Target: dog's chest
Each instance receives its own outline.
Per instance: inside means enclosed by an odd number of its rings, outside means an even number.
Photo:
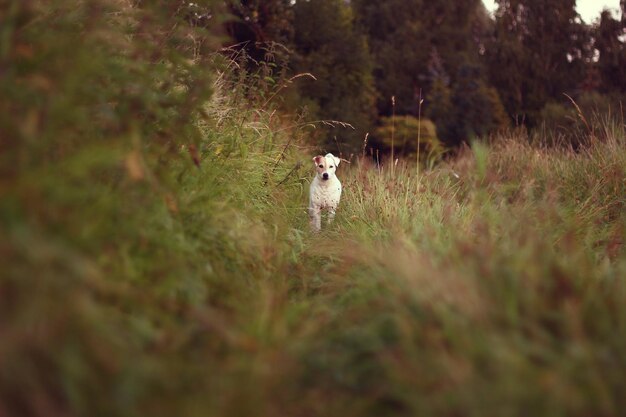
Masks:
[[[322,208],[336,208],[339,203],[341,195],[341,183],[336,179],[328,184],[324,184],[318,181],[314,181],[311,187],[311,203],[316,206]]]

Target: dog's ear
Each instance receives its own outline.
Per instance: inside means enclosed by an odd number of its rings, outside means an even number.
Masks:
[[[327,158],[331,158],[334,162],[336,167],[337,166],[340,164],[341,160],[340,158],[336,157],[331,153],[327,153],[325,157]]]
[[[320,155],[313,157],[312,159],[316,166],[319,164],[320,164],[324,157]]]

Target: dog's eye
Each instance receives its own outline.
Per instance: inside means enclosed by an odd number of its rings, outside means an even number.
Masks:
[[[319,168],[323,168],[323,165],[319,165]]]
[[[333,168],[335,166],[331,166],[328,168]]]

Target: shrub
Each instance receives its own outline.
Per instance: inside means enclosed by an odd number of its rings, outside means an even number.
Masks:
[[[419,120],[412,116],[397,116],[395,117],[385,117],[381,118],[381,125],[377,127],[374,133],[374,137],[378,143],[387,151],[393,149],[395,155],[408,158],[414,159],[416,155],[418,147],[418,131],[420,141],[419,146],[421,159],[429,163],[438,160],[442,155],[444,150],[437,136],[436,127],[430,120],[426,119]]]
[[[540,136],[546,139],[546,144],[571,146],[577,148],[581,145],[589,143],[589,139],[593,138],[605,140],[611,133],[606,131],[606,127],[619,125],[623,117],[619,100],[594,92],[587,92],[574,99],[564,98],[562,102],[548,102],[540,112],[540,119],[541,123],[539,128]]]

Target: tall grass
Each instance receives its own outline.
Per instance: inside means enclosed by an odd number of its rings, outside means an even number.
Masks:
[[[461,157],[416,179],[408,165],[392,173],[361,169],[349,174],[340,227],[333,234],[326,252],[340,259],[335,278],[345,284],[337,294],[338,300],[353,297],[349,310],[337,323],[342,337],[358,339],[349,348],[334,347],[348,356],[342,372],[354,375],[371,412],[382,404],[389,414],[532,415],[619,415],[622,400],[624,361],[620,354],[625,338],[620,300],[624,297],[626,164],[623,132],[580,153],[529,146],[523,137],[501,138],[492,148],[478,145]],[[370,378],[358,373],[375,365],[378,373]],[[327,394],[341,392],[341,381]],[[359,357],[361,348],[371,353],[352,363]],[[342,386],[350,394],[353,387]],[[348,239],[344,246],[335,242]],[[414,194],[416,181],[420,191]]]
[[[194,103],[183,120],[175,109],[160,113],[162,101],[173,93],[163,90],[160,100],[134,103],[141,109],[153,109],[154,113],[130,112],[128,129],[105,121],[104,138],[86,122],[77,123],[79,134],[43,119],[28,131],[30,100],[20,101],[23,110],[0,126],[14,138],[49,138],[47,142],[28,141],[4,142],[0,208],[0,415],[183,416],[281,415],[296,416],[530,415],[619,416],[625,407],[626,278],[626,139],[623,125],[604,125],[605,136],[578,150],[541,147],[519,132],[465,149],[458,157],[418,175],[412,161],[373,166],[366,157],[338,169],[345,190],[335,223],[318,234],[310,234],[305,211],[311,149],[307,143],[306,122],[280,112],[278,95],[266,78],[280,76],[264,67],[263,77],[246,72],[244,62],[211,63],[207,99],[177,95],[185,104]],[[78,91],[69,104],[53,101],[59,109],[87,111]],[[9,130],[15,120],[27,127]]]

